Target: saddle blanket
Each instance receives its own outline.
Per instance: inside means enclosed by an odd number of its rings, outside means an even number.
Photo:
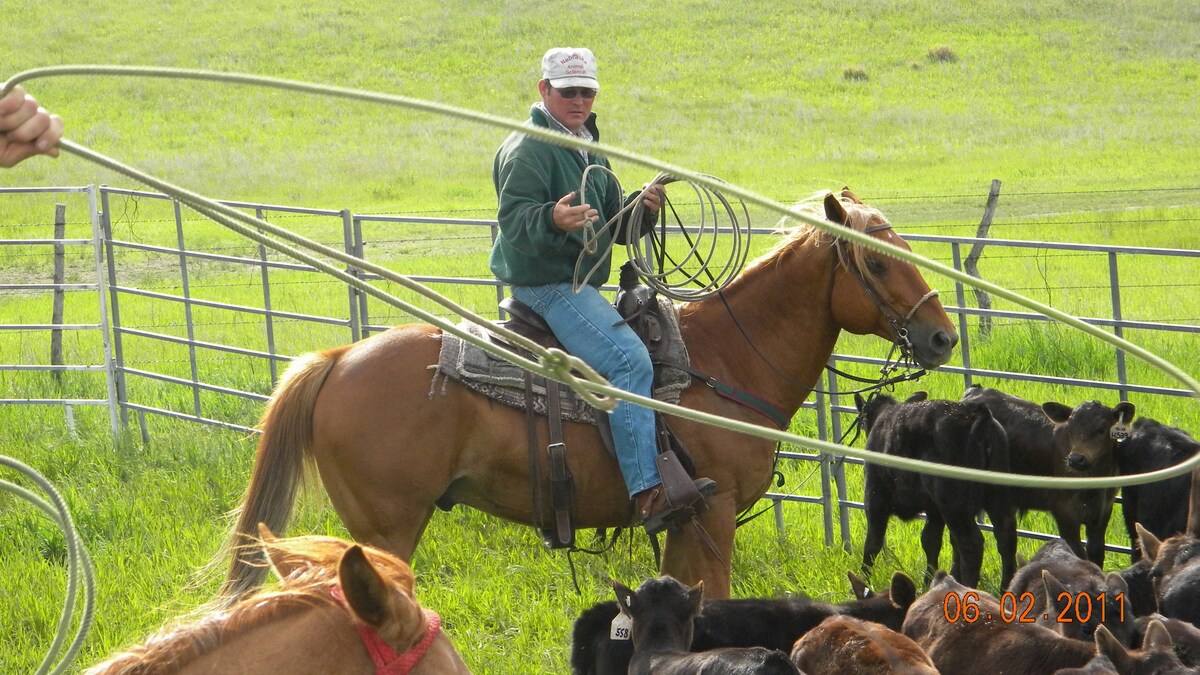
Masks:
[[[437,372],[464,385],[470,389],[506,405],[522,410],[526,409],[523,369],[449,333],[442,333]],[[688,354],[679,332],[677,312],[672,305],[660,298],[664,339],[657,350],[661,355],[656,358],[654,388],[653,395],[655,399],[674,404],[678,403],[683,390],[689,386],[692,378],[687,372],[666,364],[690,365]],[[570,421],[595,424],[595,410],[564,384],[561,390],[561,407],[563,418]],[[535,375],[533,380],[534,412],[543,416],[547,414],[545,378]],[[489,332],[479,325],[464,321],[458,327],[485,340],[489,339]]]

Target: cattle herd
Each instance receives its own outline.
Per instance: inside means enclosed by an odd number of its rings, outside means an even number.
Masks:
[[[573,628],[571,666],[575,674],[774,673],[1120,673],[1200,673],[1200,471],[1160,482],[1122,487],[1122,511],[1130,539],[1132,565],[1117,572],[1104,573],[1105,534],[1116,498],[1116,489],[1073,490],[1006,487],[914,473],[868,462],[864,469],[867,530],[862,565],[868,572],[883,547],[889,519],[926,516],[920,540],[927,560],[923,594],[909,576],[895,571],[889,588],[875,595],[853,572],[849,576],[854,598],[838,604],[804,598],[702,600],[703,586],[690,587],[668,576],[648,580],[635,590],[614,581],[616,600],[597,604],[581,613]],[[1037,405],[994,389],[970,387],[959,401],[931,400],[921,391],[901,403],[886,394],[856,400],[869,450],[973,468],[1046,476],[1111,476],[1146,472],[1175,465],[1200,452],[1200,443],[1183,431],[1145,418],[1134,420],[1135,407],[1125,401],[1112,408],[1091,400],[1073,408],[1053,401]],[[1047,542],[1023,565],[1016,556],[1017,516],[1031,509],[1051,513],[1060,537]],[[1001,565],[1000,596],[979,589],[984,540],[977,519],[984,512],[991,521]],[[949,574],[939,565],[943,531],[948,529],[953,553]]]

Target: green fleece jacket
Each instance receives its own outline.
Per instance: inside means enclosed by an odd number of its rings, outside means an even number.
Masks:
[[[552,224],[552,211],[556,202],[569,192],[576,192],[575,205],[579,204],[580,183],[586,165],[579,151],[551,144],[515,131],[501,144],[494,161],[493,178],[498,198],[498,219],[500,233],[491,251],[490,268],[497,278],[512,285],[531,286],[572,282],[577,259],[583,248],[583,231],[563,232]],[[617,183],[609,173],[597,169],[588,174],[587,202],[601,214],[597,230],[619,211],[623,200]],[[585,257],[579,269],[583,275],[599,262],[603,262],[588,282],[596,288],[607,282],[610,275],[610,251],[611,229],[600,237],[596,253]],[[544,112],[534,106],[527,125],[550,128]],[[609,168],[608,160],[589,152],[589,163]],[[599,139],[594,113],[586,123],[594,138]]]

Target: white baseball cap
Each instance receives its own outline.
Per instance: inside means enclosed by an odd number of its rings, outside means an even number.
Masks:
[[[551,48],[544,54],[542,62],[543,79],[549,80],[550,84],[556,88],[575,87],[584,87],[598,90],[600,85],[596,77],[597,69],[595,57],[589,49],[569,47],[565,48]]]

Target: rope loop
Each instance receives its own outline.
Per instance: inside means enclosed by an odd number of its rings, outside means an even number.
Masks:
[[[698,192],[700,205],[734,214],[735,210],[724,194],[735,196],[744,211],[748,202],[808,224],[823,231],[1021,305],[1122,350],[1172,377],[1200,398],[1200,381],[1165,359],[1100,327],[1027,297],[915,253],[834,224],[721,180],[616,147],[584,140],[485,113],[408,97],[254,75],[169,68],[73,65],[42,68],[21,72],[0,84],[0,94],[30,79],[74,75],[101,75],[170,78],[246,84],[408,108],[514,131],[560,146],[592,152],[662,171],[655,183],[685,181]],[[269,234],[399,284],[500,335],[543,359],[548,355],[544,347],[459,306],[417,282],[365,260],[343,253],[151,176],[64,139],[58,147],[155,188],[234,231],[311,266],[489,352],[537,373],[543,366],[495,346],[433,314],[405,302],[337,268],[272,238]],[[557,356],[547,361],[570,386],[599,408],[611,409],[614,397],[670,414],[760,438],[794,443],[814,450],[938,476],[996,484],[1036,488],[1091,489],[1150,483],[1200,468],[1200,454],[1167,469],[1113,477],[1065,478],[995,472],[885,455],[771,429],[617,390],[580,360],[570,361],[577,373],[565,372]],[[654,237],[648,238],[663,272],[655,273],[637,239],[627,245],[645,283],[672,299],[692,301],[713,295],[740,271],[748,248],[739,238],[732,242],[729,263],[715,276],[706,262],[716,248],[715,239],[708,247],[709,254],[700,254],[705,230],[720,231],[715,221],[710,226],[706,213],[694,239],[688,228],[680,227],[691,247],[687,258],[697,255],[699,272],[684,273],[685,261],[676,261]],[[683,273],[683,283],[666,282],[666,275]],[[635,200],[629,207],[638,209],[641,200]],[[698,283],[699,289],[682,289]],[[665,270],[668,259],[675,267]]]
[[[0,480],[0,491],[11,493],[29,502],[39,509],[58,525],[63,532],[66,545],[68,574],[67,593],[54,640],[36,673],[40,675],[47,673],[65,673],[78,656],[93,622],[96,592],[92,561],[77,531],[65,502],[60,494],[48,480],[34,469],[13,458],[0,455],[0,465],[10,468],[22,474],[40,488],[50,498],[48,502],[29,490],[6,480]],[[56,667],[51,670],[51,666],[64,645],[74,615],[81,580],[83,596],[83,608],[75,636]]]

